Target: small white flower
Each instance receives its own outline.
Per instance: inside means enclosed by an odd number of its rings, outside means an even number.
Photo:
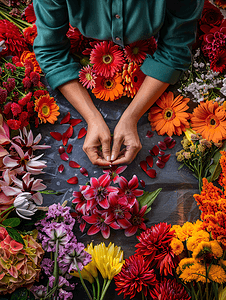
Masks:
[[[23,192],[16,197],[14,201],[14,207],[16,208],[16,212],[20,217],[24,219],[31,220],[30,216],[34,215],[37,210],[36,205],[31,201],[30,200],[32,196],[31,193],[25,192]]]

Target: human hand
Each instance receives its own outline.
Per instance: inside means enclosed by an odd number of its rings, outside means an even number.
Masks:
[[[123,164],[130,164],[134,159],[139,151],[141,150],[142,146],[138,135],[137,128],[137,123],[129,118],[121,118],[116,127],[115,126],[113,142],[112,153],[111,157],[112,165]],[[120,150],[122,144],[126,146],[126,148],[121,151]]]
[[[88,127],[86,136],[83,147],[83,150],[87,155],[91,162],[95,165],[104,166],[108,166],[111,164],[110,159],[110,148],[111,138],[110,131],[108,127],[102,117],[98,118],[96,118],[88,123]],[[102,152],[98,150],[101,145],[102,147]]]

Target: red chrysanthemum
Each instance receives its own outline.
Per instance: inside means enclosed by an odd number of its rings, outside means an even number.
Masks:
[[[22,112],[21,106],[18,104],[14,102],[11,104],[11,110],[13,114],[13,116],[16,116]]]
[[[98,75],[106,77],[113,77],[116,72],[120,72],[122,69],[124,63],[123,52],[119,50],[119,46],[114,44],[112,41],[104,41],[95,45],[94,49],[91,51],[90,58],[90,62],[95,65],[93,65],[93,69],[96,73]]]
[[[28,5],[25,10],[25,17],[27,21],[27,22],[32,23],[34,23],[36,20],[36,18],[34,10],[33,3],[32,3]]]
[[[140,236],[137,237],[140,242],[135,246],[137,248],[136,251],[137,254],[145,256],[145,260],[149,263],[155,264],[156,262],[154,260],[156,256],[166,251],[170,247],[170,243],[174,235],[174,231],[170,231],[171,226],[166,223],[160,223],[156,225],[149,228],[144,231],[146,232],[142,232]]]
[[[224,50],[222,50],[217,53],[215,53],[214,57],[211,61],[210,67],[213,71],[223,73],[223,72],[226,68],[226,51]]]
[[[137,293],[143,292],[147,297],[149,285],[154,286],[157,282],[154,270],[150,270],[149,267],[142,256],[138,255],[133,255],[126,259],[120,273],[114,277],[115,282],[116,286],[116,291],[118,291],[118,294],[124,293],[124,300],[128,296],[130,296],[130,299],[134,298]]]
[[[90,40],[82,35],[78,29],[79,28],[74,28],[70,25],[69,29],[67,33],[67,36],[70,40],[71,46],[71,50],[70,48],[71,53],[81,53],[85,48],[89,46],[89,42]]]
[[[154,300],[159,300],[159,299],[163,300],[167,299],[168,300],[179,300],[177,299],[184,300],[190,300],[191,298],[188,294],[184,287],[174,279],[173,280],[165,278],[165,279],[155,286],[154,289],[150,289],[150,294],[153,299]]]
[[[23,51],[28,50],[26,42],[19,30],[18,27],[9,21],[5,19],[4,20],[0,20],[0,41],[5,41],[5,47],[6,47],[1,53],[0,51],[0,56],[11,55],[17,55],[19,58]]]
[[[128,64],[124,64],[123,68],[122,77],[123,81],[124,91],[123,95],[129,97],[133,98],[136,94],[144,80],[146,76],[140,69],[139,65],[133,62],[132,62]]]
[[[13,130],[18,130],[20,128],[21,124],[21,122],[17,120],[11,119],[9,120],[7,120],[7,125]]]
[[[35,24],[34,23],[32,27],[28,27],[23,30],[24,37],[27,43],[30,43],[28,44],[33,45],[34,41],[34,40],[37,36],[37,28]]]

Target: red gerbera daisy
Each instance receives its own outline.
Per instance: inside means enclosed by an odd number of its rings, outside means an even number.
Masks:
[[[125,45],[124,52],[125,54],[127,59],[130,61],[133,61],[138,64],[143,62],[146,56],[146,54],[148,50],[148,44],[147,40],[141,40],[143,41],[138,41],[133,43],[126,46]]]
[[[28,5],[25,10],[25,17],[27,21],[27,22],[32,23],[34,23],[36,20],[36,18],[34,10],[33,3],[32,3]]]
[[[90,58],[90,62],[95,65],[93,65],[93,69],[96,73],[98,75],[106,77],[113,77],[116,72],[120,72],[122,69],[124,63],[123,52],[119,50],[119,46],[114,44],[112,41],[104,41],[95,45],[94,49],[91,51]]]
[[[128,296],[130,296],[130,299],[134,298],[137,292],[139,293],[143,290],[144,295],[147,296],[148,289],[150,285],[154,286],[157,282],[154,270],[150,270],[149,267],[144,260],[143,256],[137,255],[133,255],[126,259],[120,273],[114,277],[116,286],[116,291],[120,291],[118,294],[124,293],[124,300]]]
[[[181,300],[190,300],[191,298],[188,294],[184,287],[179,283],[178,283],[176,279],[172,279],[174,280],[164,278],[164,280],[160,282],[160,284],[155,285],[154,289],[150,289],[150,294],[153,299],[154,300],[165,299],[176,300],[180,299]]]
[[[23,51],[28,50],[26,42],[19,30],[18,27],[9,21],[5,19],[1,20],[0,21],[0,41],[5,41],[5,45],[6,47],[0,54],[0,56],[6,56],[4,55],[15,56],[13,55],[20,57]]]

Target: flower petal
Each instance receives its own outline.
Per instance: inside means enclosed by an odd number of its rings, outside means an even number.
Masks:
[[[62,146],[60,146],[58,150],[59,154],[61,154],[65,152],[65,148]]]
[[[84,127],[82,128],[81,128],[78,134],[78,139],[79,139],[85,136],[87,132],[87,131]]]
[[[162,169],[163,168],[165,167],[165,163],[159,160],[157,160],[156,163],[157,166]]]
[[[77,163],[74,161],[70,161],[69,164],[70,167],[73,168],[80,168],[81,166]]]
[[[87,177],[88,177],[88,173],[86,169],[83,167],[81,167],[80,170],[81,174]]]
[[[145,188],[145,181],[144,180],[140,180],[140,183],[143,188]]]
[[[62,134],[58,132],[50,132],[50,134],[55,140],[60,141],[62,140]]]
[[[162,141],[160,141],[159,140],[158,145],[161,150],[166,150],[167,148],[166,143]]]
[[[152,156],[148,156],[147,155],[146,160],[150,168],[154,167],[153,166],[153,157]]]
[[[68,138],[70,138],[73,134],[73,128],[70,124],[70,126],[63,135],[64,135]]]
[[[66,181],[70,184],[77,184],[78,182],[78,178],[75,176],[71,178]]]
[[[62,160],[67,161],[69,160],[69,158],[68,154],[64,152],[64,153],[61,154],[60,157]]]
[[[125,236],[128,237],[132,236],[133,235],[137,232],[138,228],[138,226],[131,226],[126,229],[125,230]]]
[[[146,174],[151,178],[155,178],[157,174],[155,170],[154,169],[150,169],[146,171]]]
[[[62,163],[58,168],[58,172],[61,173],[64,171],[64,165]]]
[[[73,148],[73,145],[71,144],[69,144],[66,151],[67,153],[71,153]]]
[[[68,112],[63,118],[60,123],[61,124],[65,124],[69,122],[70,120],[70,112]]]
[[[166,163],[169,159],[171,155],[172,154],[166,154],[168,155],[164,155],[160,157],[158,157],[158,160],[163,162]]]
[[[70,122],[68,122],[72,125],[70,126],[75,126],[81,122],[83,121],[80,119],[70,119]]]
[[[141,161],[140,164],[141,169],[146,172],[147,170],[147,162],[145,161]]]
[[[154,132],[148,130],[146,134],[146,137],[151,138],[152,136],[153,138]]]
[[[159,153],[159,149],[157,145],[155,145],[150,151],[149,149],[149,153],[154,156],[157,156]]]

